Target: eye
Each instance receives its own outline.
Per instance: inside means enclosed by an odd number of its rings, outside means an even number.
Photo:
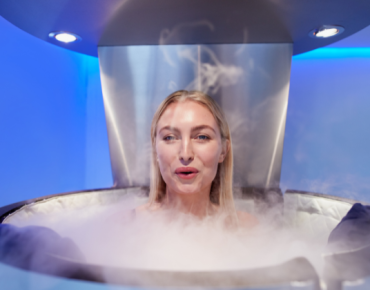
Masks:
[[[166,136],[162,139],[165,141],[171,141],[175,140],[175,137],[170,135],[171,136]]]
[[[209,140],[210,138],[208,136],[204,135],[198,135],[197,138],[199,140],[206,141],[204,140]]]

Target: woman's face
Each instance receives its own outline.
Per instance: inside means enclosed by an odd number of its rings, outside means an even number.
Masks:
[[[220,131],[215,119],[212,114],[205,106],[193,101],[186,100],[182,102],[173,103],[168,106],[162,115],[157,125],[156,150],[160,171],[167,187],[167,191],[178,194],[188,194],[209,193],[211,184],[217,173],[218,163],[223,161],[227,152],[228,143],[222,141]]]

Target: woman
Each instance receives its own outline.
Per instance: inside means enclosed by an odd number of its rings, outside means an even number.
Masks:
[[[233,158],[230,131],[222,110],[212,98],[198,91],[189,91],[181,90],[170,95],[161,103],[154,116],[151,128],[152,154],[152,171],[149,200],[147,204],[136,209],[136,213],[151,211],[173,210],[177,212],[188,213],[200,218],[211,216],[222,215],[226,217],[225,222],[229,225],[237,225],[252,227],[258,223],[256,218],[246,212],[236,212],[234,204],[232,190]]]

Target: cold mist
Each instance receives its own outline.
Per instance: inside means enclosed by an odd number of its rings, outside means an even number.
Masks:
[[[251,229],[225,227],[223,216],[213,216],[202,219],[186,214],[176,213],[169,211],[152,213],[148,212],[132,215],[132,210],[147,201],[146,197],[128,194],[118,202],[104,205],[78,206],[73,209],[55,208],[58,204],[49,205],[49,211],[53,209],[52,215],[42,208],[43,214],[30,214],[27,218],[14,216],[9,218],[7,222],[17,226],[38,225],[50,228],[61,236],[71,238],[82,252],[86,259],[86,263],[136,269],[181,271],[207,271],[248,269],[276,265],[296,257],[307,257],[320,274],[322,267],[321,254],[326,244],[326,240],[303,229],[291,228],[282,217],[277,224],[276,219],[277,214],[273,209],[259,214],[254,212],[260,220],[260,224]],[[236,208],[253,211],[253,201],[237,200]]]

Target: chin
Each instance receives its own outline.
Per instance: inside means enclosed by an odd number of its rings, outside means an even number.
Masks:
[[[194,186],[195,185],[181,185],[177,187],[177,192],[181,194],[185,194],[187,195],[191,194],[195,194],[201,190],[199,188]]]

